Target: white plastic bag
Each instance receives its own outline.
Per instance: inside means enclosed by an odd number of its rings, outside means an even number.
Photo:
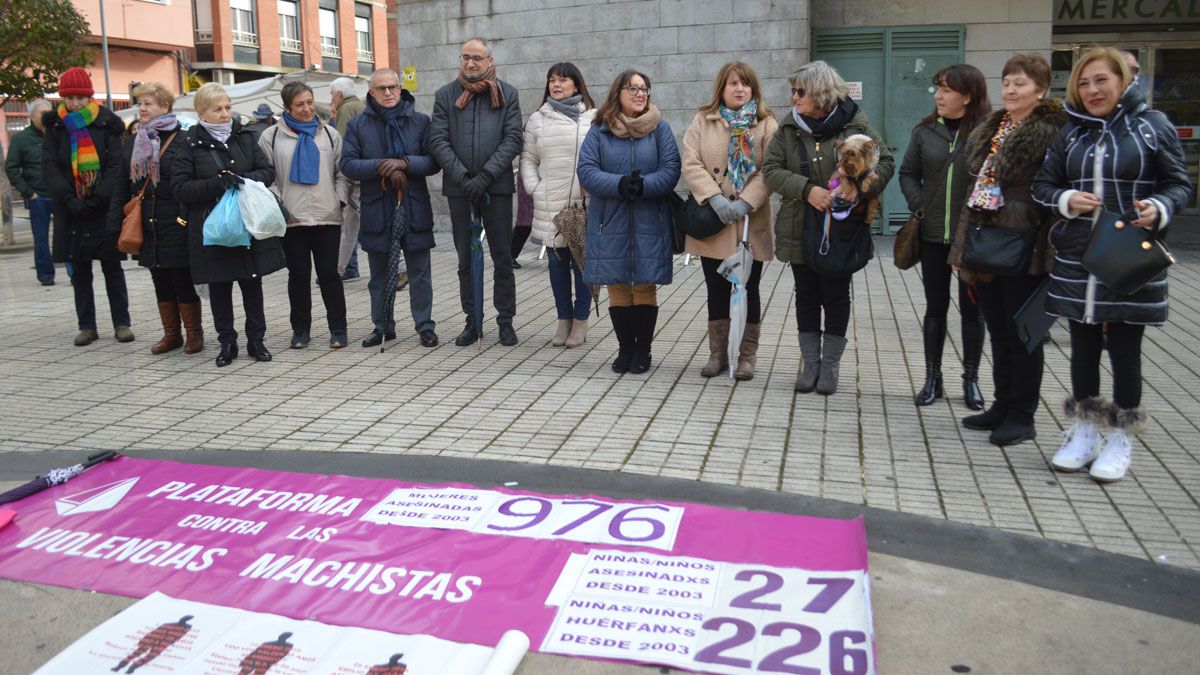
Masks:
[[[251,179],[244,179],[244,183],[238,191],[238,203],[244,225],[253,238],[261,240],[274,237],[283,237],[286,231],[286,220],[274,194],[262,183]]]

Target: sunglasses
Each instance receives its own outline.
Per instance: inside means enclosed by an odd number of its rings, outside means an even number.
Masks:
[[[798,88],[792,87],[790,90],[793,97],[798,98],[803,98],[806,94],[806,90],[803,88]]]

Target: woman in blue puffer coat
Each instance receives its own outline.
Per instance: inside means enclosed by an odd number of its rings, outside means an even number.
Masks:
[[[1067,83],[1067,111],[1071,118],[1050,148],[1031,190],[1035,199],[1064,217],[1051,229],[1050,240],[1056,252],[1046,303],[1047,313],[1066,318],[1070,328],[1072,394],[1064,404],[1066,416],[1073,421],[1065,442],[1051,462],[1060,471],[1077,471],[1088,467],[1091,478],[1105,483],[1122,479],[1131,464],[1132,438],[1145,427],[1147,415],[1141,408],[1141,344],[1145,327],[1166,323],[1168,305],[1166,272],[1127,296],[1104,285],[1081,264],[1101,209],[1117,214],[1131,225],[1148,229],[1154,237],[1162,238],[1173,216],[1190,202],[1192,191],[1178,135],[1165,115],[1148,107],[1141,86],[1134,80],[1122,53],[1110,47],[1093,49],[1077,61]],[[1100,397],[1100,362],[1103,349],[1109,352],[1113,377],[1113,400],[1109,402]]]
[[[681,158],[670,127],[650,100],[650,79],[642,73],[630,69],[617,76],[581,147],[577,172],[581,186],[593,197],[588,213],[584,282],[608,285],[610,315],[619,343],[619,353],[612,365],[614,372],[645,373],[651,366],[651,347],[658,315],[656,285],[672,282],[671,194],[681,175]]]

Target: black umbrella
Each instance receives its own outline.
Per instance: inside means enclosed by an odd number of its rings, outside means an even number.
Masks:
[[[107,461],[117,456],[116,451],[104,451],[88,457],[86,461],[72,466],[51,470],[44,475],[40,476],[25,484],[0,495],[0,504],[4,504],[14,502],[36,494],[48,488],[64,483],[80,474],[86,469],[97,464]]]
[[[391,223],[389,251],[387,273],[383,291],[385,295],[383,313],[387,324],[394,324],[394,307],[396,295],[396,286],[399,275],[399,268],[404,255],[404,242],[409,229],[409,224],[405,208],[403,208],[404,192],[400,189],[396,193],[396,204]],[[380,342],[380,352],[383,353],[387,340]]]

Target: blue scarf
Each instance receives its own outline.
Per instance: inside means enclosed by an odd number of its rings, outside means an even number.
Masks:
[[[388,148],[385,157],[392,158],[404,158],[408,153],[403,138],[404,131],[401,119],[408,116],[408,111],[404,99],[391,108],[386,108],[378,104],[373,97],[368,97],[368,106],[386,124]]]
[[[294,118],[289,113],[283,112],[283,121],[290,129],[298,134],[297,144],[293,154],[288,180],[295,184],[315,185],[319,183],[320,167],[320,153],[315,141],[315,134],[321,123],[315,116],[312,121],[305,123]]]

